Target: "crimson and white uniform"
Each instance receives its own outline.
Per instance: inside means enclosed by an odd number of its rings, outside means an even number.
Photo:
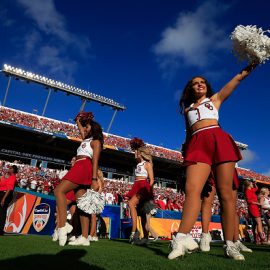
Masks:
[[[63,178],[63,179],[68,180],[76,184],[81,185],[90,186],[92,182],[92,164],[93,150],[91,146],[91,144],[92,138],[89,138],[82,141],[78,149],[77,150],[77,156],[88,156],[80,159],[77,159],[74,165]]]
[[[136,168],[135,171],[135,176],[138,177],[145,177],[145,179],[135,180],[134,185],[133,183],[132,189],[128,192],[126,196],[130,198],[134,197],[133,196],[138,194],[139,195],[143,198],[140,199],[146,199],[144,200],[151,199],[152,199],[153,195],[150,185],[148,181],[148,174],[144,166],[146,162],[147,161],[143,161],[139,163],[138,163]]]
[[[242,159],[241,154],[235,142],[231,136],[225,132],[217,125],[213,125],[198,130],[193,133],[190,139],[187,143],[185,156],[184,165],[189,165],[194,164],[198,162],[206,163],[210,165],[210,166],[225,162],[236,162]],[[212,99],[206,98],[194,109],[194,104],[191,104],[188,110],[187,115],[187,119],[190,127],[199,121],[206,119],[214,119],[218,120],[218,112],[211,100]]]

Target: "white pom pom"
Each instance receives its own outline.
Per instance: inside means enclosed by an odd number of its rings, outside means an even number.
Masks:
[[[91,214],[99,214],[103,211],[105,203],[105,199],[104,195],[90,189],[88,189],[86,193],[84,195],[77,199],[77,205],[79,209],[86,213]]]
[[[263,31],[262,28],[258,28],[254,25],[255,26],[249,25],[248,26],[238,25],[231,34],[231,38],[233,43],[233,51],[237,58],[241,61],[248,60],[249,63],[256,62],[263,63],[270,58],[270,38],[264,33],[270,33],[270,30]]]

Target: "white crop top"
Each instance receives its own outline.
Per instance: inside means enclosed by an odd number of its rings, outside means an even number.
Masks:
[[[268,209],[263,209],[264,212],[268,212],[266,211],[270,210],[270,198],[269,197],[265,197],[265,198],[263,202],[263,206],[262,204],[263,207],[268,207]]]
[[[77,150],[77,156],[81,155],[86,156],[88,156],[91,160],[93,156],[93,150],[91,146],[91,144],[92,138],[88,138],[88,139],[83,140],[80,145],[78,149]]]
[[[213,119],[217,120],[219,119],[219,115],[218,111],[211,100],[208,98],[203,99],[201,102],[197,107],[198,108],[194,108],[194,103],[191,104],[188,110],[187,115],[188,122],[190,126],[190,127],[196,123],[197,122],[206,119]]]
[[[147,161],[143,161],[139,163],[138,163],[136,168],[135,170],[135,174],[136,178],[137,176],[139,177],[143,177],[147,178],[148,176],[148,174],[144,166],[146,162]]]

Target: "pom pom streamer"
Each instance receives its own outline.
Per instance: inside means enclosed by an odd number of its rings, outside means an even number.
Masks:
[[[241,61],[247,60],[250,63],[263,63],[270,58],[270,38],[264,33],[270,33],[270,30],[263,31],[263,29],[259,28],[255,25],[247,25],[249,26],[238,25],[231,34],[231,38],[233,43],[233,51],[237,58]]]
[[[79,209],[88,214],[98,214],[102,213],[105,203],[105,198],[104,194],[100,194],[99,192],[94,191],[90,189],[88,189],[84,195],[77,199],[77,205]]]

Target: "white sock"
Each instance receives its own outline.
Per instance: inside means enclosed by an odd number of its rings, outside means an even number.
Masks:
[[[231,246],[235,244],[231,241],[230,240],[226,240],[226,244],[227,246]]]

